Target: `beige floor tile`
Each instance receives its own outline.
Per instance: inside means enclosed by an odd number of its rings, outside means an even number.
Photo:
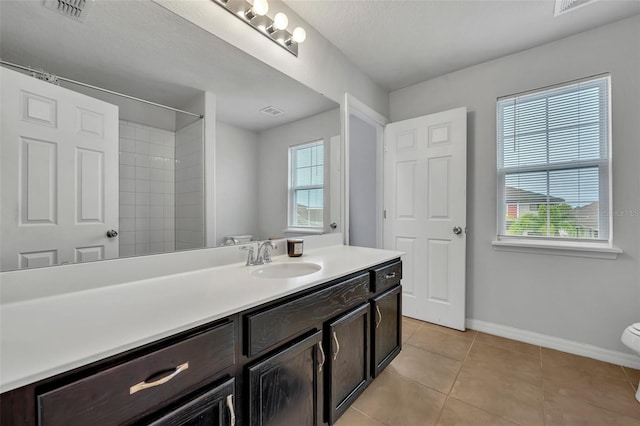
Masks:
[[[384,371],[354,403],[353,407],[367,415],[381,422],[391,426],[426,426],[434,424],[446,398],[445,395],[397,375]]]
[[[473,345],[464,363],[465,368],[480,371],[491,371],[497,376],[507,376],[523,380],[535,385],[541,386],[542,372],[540,358],[527,355],[476,341]]]
[[[470,405],[449,396],[444,406],[440,417],[437,426],[516,426],[516,424],[505,419]]]
[[[604,374],[596,369],[592,371],[567,367],[551,367],[545,366],[543,358],[543,387],[545,394],[550,393],[583,400],[591,404],[623,415],[640,419],[640,405],[635,399],[633,390],[629,385],[628,379],[610,375]]]
[[[450,394],[457,399],[524,426],[538,426],[543,424],[543,399],[541,387],[510,375],[501,375],[489,370],[479,370],[467,367],[465,362]]]
[[[385,426],[385,425],[370,417],[369,417],[353,408],[349,408],[340,418],[335,424],[335,426]]]
[[[640,370],[634,369],[627,367],[623,367],[623,369],[631,382],[633,387],[637,390],[640,382]]]
[[[545,399],[544,403],[545,413],[545,422],[546,426],[621,426],[637,426],[640,424],[637,419],[621,415],[592,405],[582,400],[545,392]]]
[[[386,370],[400,375],[443,393],[448,393],[451,389],[461,365],[461,362],[415,347],[409,345],[405,345],[400,353],[389,366]]]
[[[407,341],[420,326],[422,324],[420,321],[410,318],[406,317],[402,317],[402,341],[403,343]]]
[[[431,323],[423,322],[423,327],[429,328],[433,330],[438,331],[460,337],[463,337],[469,339],[475,339],[478,332],[474,330],[468,329],[464,331],[461,331],[447,327],[446,327]]]
[[[426,350],[435,353],[460,361],[464,359],[473,341],[469,339],[457,336],[427,327],[422,326],[416,330],[406,343]]]
[[[476,339],[476,341],[506,349],[523,354],[540,358],[540,347],[526,343],[513,340],[489,334],[478,332]]]
[[[619,379],[625,379],[626,375],[620,366],[588,358],[563,352],[558,351],[551,349],[541,348],[543,375],[546,370],[554,371],[565,368],[573,370],[587,373],[594,376],[607,376]]]

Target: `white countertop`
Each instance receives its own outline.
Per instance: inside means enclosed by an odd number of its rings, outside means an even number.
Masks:
[[[347,246],[334,246],[307,251],[301,258],[275,256],[272,263],[295,262],[312,262],[323,266],[320,271],[300,277],[285,279],[266,279],[252,276],[251,272],[262,266],[247,267],[243,264],[233,264],[58,295],[0,305],[0,392],[5,392],[143,345],[311,287],[401,256],[402,252]]]

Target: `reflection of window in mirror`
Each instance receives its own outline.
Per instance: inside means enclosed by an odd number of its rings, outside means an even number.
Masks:
[[[288,226],[294,228],[323,228],[324,202],[324,143],[322,139],[312,142],[294,146],[289,148],[290,167],[289,172],[289,211]]]

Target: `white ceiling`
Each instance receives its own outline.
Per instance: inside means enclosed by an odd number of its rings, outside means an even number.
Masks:
[[[284,0],[292,9],[342,51],[351,61],[385,89],[392,91],[454,71],[536,46],[640,13],[640,0],[599,0],[554,18],[554,0],[380,0]]]
[[[222,121],[254,131],[259,131],[338,107],[338,105],[296,81],[230,45],[151,1],[127,0],[96,0],[82,24],[45,8],[43,0],[0,0],[0,57],[4,60],[39,69],[62,76],[174,107],[180,108],[206,89],[216,94],[218,118]],[[257,111],[271,104],[286,112],[275,119]]]

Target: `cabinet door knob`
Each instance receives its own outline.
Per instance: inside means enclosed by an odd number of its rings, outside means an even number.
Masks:
[[[145,389],[155,387],[164,384],[168,382],[174,378],[183,371],[187,370],[189,367],[189,363],[187,362],[176,367],[172,373],[155,381],[150,382],[144,381],[130,387],[130,395]]]
[[[231,394],[226,397],[226,403],[229,410],[230,416],[230,426],[235,426],[236,422],[235,412],[233,404],[233,395]]]
[[[338,354],[340,350],[340,346],[338,341],[336,332],[334,330],[333,334],[333,338],[335,342],[336,346],[336,352],[334,353],[333,360],[335,361],[337,358]]]
[[[382,317],[381,312],[378,305],[376,305],[376,311],[378,315],[378,321],[376,323],[376,329],[377,329],[382,321]]]
[[[322,346],[322,342],[318,342],[318,347],[320,351],[320,353],[322,357],[319,366],[318,372],[322,372],[322,369],[326,359],[325,356],[324,351]]]

